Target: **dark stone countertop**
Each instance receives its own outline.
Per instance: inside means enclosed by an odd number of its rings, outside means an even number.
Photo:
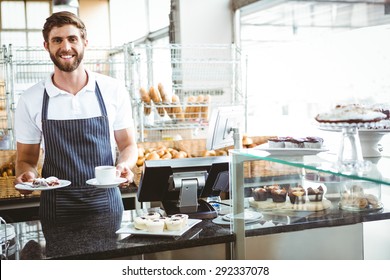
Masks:
[[[116,230],[134,220],[135,217],[146,213],[147,210],[128,210],[118,215],[100,215],[83,217],[78,220],[66,221],[55,224],[37,220],[25,222],[13,223],[16,233],[16,259],[33,258],[38,256],[45,259],[105,259],[120,258],[139,255],[208,245],[235,242],[235,236],[231,231],[229,225],[218,225],[210,220],[204,220],[179,237],[165,236],[148,236],[124,234],[116,234]],[[390,188],[386,185],[382,190],[383,209],[370,212],[358,212],[344,211],[339,209],[336,202],[332,202],[332,207],[323,211],[314,212],[306,211],[279,213],[263,211],[263,216],[260,221],[246,226],[246,236],[255,236],[296,231],[315,228],[339,226],[381,220],[390,219]],[[225,207],[221,211],[225,213],[231,208]]]
[[[137,216],[146,213],[146,210],[127,210],[120,214],[105,214],[89,216],[75,220],[63,221],[55,223],[42,221],[33,221],[13,223],[16,233],[17,252],[13,255],[15,259],[29,259],[33,258],[52,259],[112,259],[158,252],[224,243],[229,243],[234,241],[234,236],[230,231],[229,227],[225,227],[214,224],[211,220],[204,220],[194,226],[180,237],[166,236],[156,236],[121,234],[115,233],[119,228],[127,224]]]

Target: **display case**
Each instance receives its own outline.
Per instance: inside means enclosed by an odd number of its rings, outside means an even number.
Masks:
[[[354,173],[340,172],[337,168],[337,155],[324,152],[312,155],[291,155],[287,156],[273,155],[264,151],[254,149],[230,150],[230,192],[232,204],[232,214],[231,227],[237,238],[234,247],[234,258],[238,259],[255,258],[261,258],[261,252],[265,253],[267,246],[271,246],[272,256],[298,258],[307,258],[309,253],[310,258],[331,258],[338,257],[351,259],[355,258],[363,258],[364,222],[375,218],[386,219],[380,215],[388,216],[386,206],[389,200],[390,180],[388,169],[390,159],[385,157],[377,159],[363,172]],[[328,256],[320,255],[314,251],[323,253],[328,250],[327,246],[333,248]],[[349,255],[345,255],[337,249],[337,246],[344,246]],[[262,239],[253,242],[255,235],[262,235]],[[315,229],[317,233],[307,234],[309,229]],[[282,256],[276,256],[277,252],[283,252]],[[331,233],[323,234],[326,231],[335,231]],[[329,234],[336,236],[338,238],[331,238]],[[255,256],[250,251],[256,250]],[[346,227],[340,230],[340,225]],[[301,243],[310,245],[304,247]],[[283,234],[289,237],[284,239]],[[301,246],[298,251],[296,246]],[[382,196],[384,190],[386,195]]]

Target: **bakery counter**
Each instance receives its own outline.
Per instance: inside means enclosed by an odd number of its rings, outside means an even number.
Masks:
[[[126,233],[116,234],[118,229],[127,225],[137,216],[145,215],[146,210],[127,210],[117,215],[109,214],[83,217],[77,220],[62,221],[57,223],[47,222],[38,220],[25,222],[13,223],[16,235],[14,245],[9,251],[9,259],[226,259],[230,258],[230,245],[234,240],[234,236],[231,232],[229,227],[223,227],[215,224],[210,220],[204,220],[192,227],[180,236],[135,235]]]
[[[128,210],[119,215],[101,215],[85,217],[78,220],[63,221],[56,224],[37,220],[10,224],[15,228],[16,234],[13,251],[10,249],[10,259],[168,259],[228,259],[235,258],[237,235],[232,231],[229,223],[221,222],[221,216],[214,220],[204,220],[197,224],[180,236],[135,235],[128,233],[115,233],[120,228],[125,228],[137,217],[145,214],[147,210]],[[331,208],[320,212],[280,213],[276,214],[265,211],[259,212],[262,216],[256,223],[247,224],[245,241],[246,259],[390,259],[390,238],[387,234],[390,230],[390,208],[384,207],[381,211],[369,212],[347,212],[339,209],[336,203]],[[390,206],[390,187],[384,191],[384,203]],[[231,210],[225,205],[221,213],[227,213]]]

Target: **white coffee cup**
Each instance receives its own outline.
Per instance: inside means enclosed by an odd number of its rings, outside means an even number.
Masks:
[[[115,182],[117,172],[116,171],[116,167],[114,166],[99,166],[95,167],[95,177],[99,184],[111,184]]]

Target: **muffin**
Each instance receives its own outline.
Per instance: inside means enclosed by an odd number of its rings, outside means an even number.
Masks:
[[[286,200],[286,198],[287,192],[285,188],[274,188],[276,189],[272,189],[271,193],[272,201],[278,203],[287,201]]]
[[[304,188],[300,186],[296,187],[291,187],[288,192],[288,195],[291,203],[294,204],[301,204],[305,203],[305,198],[306,192]]]
[[[259,188],[252,188],[252,197],[253,197],[255,201],[263,201],[267,200],[268,196],[268,193],[266,189],[262,187],[257,187]]]
[[[324,192],[324,190],[322,186],[317,187],[319,188],[314,188],[310,187],[307,189],[307,193],[309,201],[322,201]]]

